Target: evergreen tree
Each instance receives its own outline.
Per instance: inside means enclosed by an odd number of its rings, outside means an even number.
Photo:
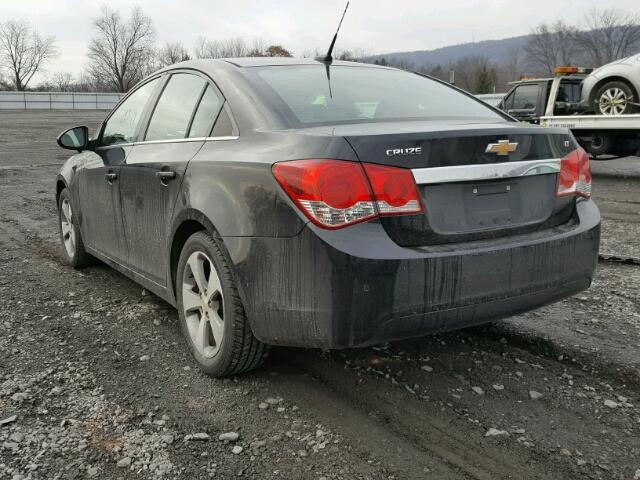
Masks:
[[[487,68],[483,67],[478,76],[477,82],[475,90],[475,93],[480,94],[485,94],[493,92],[493,80],[491,75]]]

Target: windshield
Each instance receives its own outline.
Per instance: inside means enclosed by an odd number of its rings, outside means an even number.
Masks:
[[[276,106],[292,123],[307,126],[367,122],[379,122],[399,120],[442,120],[447,119],[489,122],[506,121],[503,117],[480,102],[442,83],[413,73],[390,69],[354,66],[330,66],[330,87],[324,65],[289,66],[253,67],[247,73]]]

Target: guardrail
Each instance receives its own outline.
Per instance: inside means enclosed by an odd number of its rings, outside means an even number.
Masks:
[[[64,109],[65,110],[110,110],[119,102],[123,95],[118,93],[97,93],[61,92],[32,92],[0,91],[0,110]]]
[[[505,95],[504,93],[500,94],[481,94],[475,95],[476,97],[489,104],[495,107],[502,99]]]

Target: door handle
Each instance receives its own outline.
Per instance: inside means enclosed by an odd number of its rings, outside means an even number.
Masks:
[[[106,174],[105,175],[105,176],[108,182],[111,183],[118,178],[118,174],[116,173],[110,172]]]
[[[156,176],[161,182],[161,183],[165,184],[169,181],[175,179],[177,175],[175,171],[158,171],[160,172],[156,172]]]

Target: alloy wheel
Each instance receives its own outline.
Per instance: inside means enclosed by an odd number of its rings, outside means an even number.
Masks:
[[[626,93],[620,88],[615,87],[607,89],[603,92],[599,100],[599,107],[602,114],[607,115],[621,115],[627,107],[627,103],[628,101]]]
[[[73,224],[73,214],[70,202],[67,198],[64,198],[61,205],[61,217],[60,217],[63,242],[67,253],[70,258],[74,258],[76,243],[75,230]]]
[[[183,275],[182,298],[184,317],[191,341],[199,354],[206,358],[212,358],[218,353],[224,336],[224,322],[223,297],[220,279],[212,261],[206,254],[197,250],[190,255],[185,266]]]

